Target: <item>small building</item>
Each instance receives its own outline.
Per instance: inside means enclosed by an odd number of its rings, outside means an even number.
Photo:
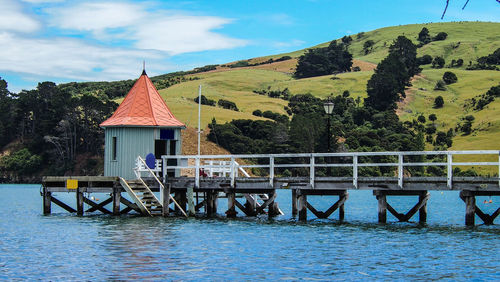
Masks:
[[[181,154],[181,132],[186,126],[174,116],[145,72],[144,70],[141,75],[112,116],[99,125],[105,130],[104,176],[119,176],[125,179],[136,179],[133,169],[138,156],[145,158],[149,153],[153,153],[158,160],[163,155],[176,155]]]

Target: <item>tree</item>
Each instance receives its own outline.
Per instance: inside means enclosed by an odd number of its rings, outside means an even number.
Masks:
[[[437,119],[437,118],[436,114],[430,114],[428,117],[429,120],[434,123]]]
[[[431,38],[429,34],[429,30],[425,27],[424,26],[420,32],[419,31],[418,37],[418,41],[423,45],[427,44],[431,42]]]
[[[343,72],[350,71],[352,64],[352,56],[348,51],[346,45],[342,43],[338,44],[336,41],[332,41],[328,47],[322,48],[308,49],[305,54],[299,57],[296,70],[294,74],[296,78],[301,78],[333,74],[339,72]]]
[[[434,101],[434,108],[442,108],[444,104],[444,100],[442,96],[437,96]]]
[[[421,123],[425,123],[426,121],[426,120],[425,116],[421,115],[419,116],[418,116],[417,120]]]
[[[437,58],[436,56],[432,62],[432,68],[443,68],[445,64],[445,62],[444,58],[443,58],[439,56],[437,56]]]
[[[349,45],[352,41],[352,40],[351,36],[345,36],[341,38],[342,43],[343,43],[347,45]]]
[[[364,54],[366,55],[371,52],[375,43],[373,40],[368,40],[364,42],[363,47]]]
[[[262,117],[262,111],[258,109],[256,110],[254,110],[252,114],[255,116]]]
[[[432,58],[431,56],[426,54],[427,55],[425,55],[421,57],[417,58],[417,61],[419,65],[424,65],[431,64],[432,62]]]
[[[435,85],[434,90],[446,91],[446,83],[442,80],[438,80]]]
[[[405,97],[404,91],[411,78],[420,71],[416,57],[416,46],[410,40],[403,36],[399,36],[389,48],[389,55],[378,64],[375,72],[367,83],[367,92],[368,96],[365,100],[365,105],[379,111],[396,110],[396,103],[401,97]]]
[[[441,41],[446,39],[448,34],[445,32],[439,32],[433,39],[433,41]]]
[[[456,75],[452,72],[448,71],[443,74],[443,80],[447,85],[455,83],[458,80]]]

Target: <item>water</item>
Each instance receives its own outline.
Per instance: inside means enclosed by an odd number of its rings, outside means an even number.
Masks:
[[[80,217],[67,213],[53,204],[51,216],[42,216],[42,199],[37,185],[0,185],[0,280],[225,280],[384,280],[388,279],[405,280],[500,280],[500,265],[498,249],[500,245],[500,226],[464,227],[464,204],[459,200],[457,192],[433,192],[428,206],[428,225],[419,227],[417,223],[395,223],[393,217],[388,215],[389,224],[377,225],[377,202],[370,191],[351,191],[346,206],[346,223],[340,224],[334,219],[337,213],[327,220],[312,220],[300,224],[290,217],[290,191],[280,191],[277,199],[286,215],[270,221],[265,217],[228,220],[221,215],[226,200],[220,200],[221,217],[216,219],[150,218],[131,216],[115,217],[97,214]],[[389,197],[389,202],[399,210],[408,210],[417,197]],[[309,197],[317,208],[327,208],[332,197]],[[56,197],[74,206],[74,194],[56,193]],[[480,206],[490,212],[499,207],[500,199],[493,196],[493,204]],[[488,198],[477,197],[479,203]]]

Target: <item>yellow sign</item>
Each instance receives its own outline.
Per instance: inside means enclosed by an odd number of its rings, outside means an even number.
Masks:
[[[66,188],[69,189],[77,189],[78,187],[78,180],[74,179],[67,179],[66,184]]]

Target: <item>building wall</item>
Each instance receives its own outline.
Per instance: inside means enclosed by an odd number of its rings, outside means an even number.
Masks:
[[[135,179],[136,177],[133,170],[137,156],[144,158],[147,154],[155,152],[155,140],[160,138],[160,128],[154,127],[106,127],[105,132],[104,175],[107,176],[119,176],[128,179]],[[178,141],[176,147],[177,154],[181,154],[181,138],[180,129],[175,129],[174,139]],[[112,149],[113,137],[116,137],[116,160],[112,160],[113,149]]]

